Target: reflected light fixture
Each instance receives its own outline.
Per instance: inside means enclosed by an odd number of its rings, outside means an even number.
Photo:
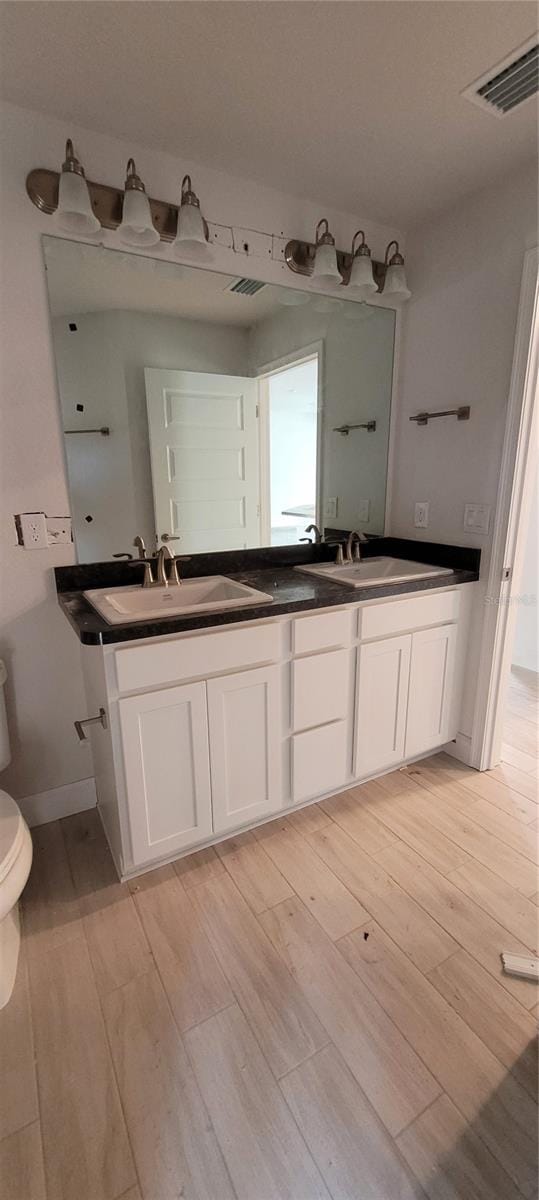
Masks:
[[[326,284],[341,283],[342,279],[337,263],[337,255],[335,247],[335,239],[330,232],[327,219],[323,218],[317,223],[315,237],[315,258],[312,279],[318,283]],[[323,225],[325,229],[321,232]]]
[[[279,287],[275,289],[276,293],[275,298],[280,305],[287,307],[298,307],[310,302],[311,296],[305,291],[300,291],[288,288]]]
[[[66,141],[66,155],[59,178],[58,201],[55,216],[56,224],[63,230],[85,236],[95,235],[101,228],[100,222],[93,212],[87,184],[83,168],[74,153],[72,139]]]
[[[124,244],[142,247],[155,245],[160,239],[160,235],[153,224],[148,196],[146,194],[144,185],[136,171],[134,159],[130,158],[127,164],[122,214],[122,221],[117,231],[121,240]]]
[[[344,305],[344,301],[340,299],[322,295],[314,297],[312,307],[314,312],[324,315],[338,312]]]
[[[404,267],[404,259],[399,250],[399,243],[394,239],[387,246],[385,255],[386,273],[383,291],[383,295],[393,302],[400,302],[410,299],[411,293],[407,285]],[[394,245],[396,251],[389,258],[389,252]]]
[[[374,279],[371,257],[371,252],[365,241],[365,233],[359,229],[354,235],[351,249],[352,263],[349,281],[347,286],[349,291],[360,301],[365,301],[371,297],[373,293],[377,291],[377,285]],[[356,249],[356,240],[360,236],[362,240]]]
[[[201,260],[211,258],[211,252],[208,246],[208,229],[201,212],[199,199],[192,189],[190,175],[185,175],[182,182],[180,207],[178,213],[177,231],[173,249],[180,257],[187,253],[191,257]]]

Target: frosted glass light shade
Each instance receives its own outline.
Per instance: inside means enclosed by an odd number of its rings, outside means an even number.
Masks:
[[[316,249],[314,267],[312,275],[312,279],[320,283],[329,283],[342,282],[337,263],[337,256],[335,246],[328,243],[320,243]]]
[[[58,204],[55,216],[56,224],[65,231],[88,236],[96,233],[101,227],[98,219],[93,212],[86,181],[83,175],[70,171],[63,171],[60,175]]]
[[[373,276],[372,261],[369,255],[365,254],[359,254],[354,257],[352,265],[350,278],[347,290],[360,300],[367,300],[373,293],[377,291],[377,286]]]
[[[150,206],[147,194],[140,190],[131,188],[125,191],[123,205],[122,222],[118,230],[120,238],[124,244],[139,246],[150,246],[159,242],[160,237],[152,222]]]
[[[404,301],[410,298],[412,292],[408,289],[404,266],[400,264],[396,264],[387,266],[383,295],[394,301]]]
[[[296,307],[301,306],[309,302],[311,298],[308,293],[288,288],[280,288],[276,290],[276,299],[279,304],[286,307]]]
[[[208,259],[211,255],[206,238],[203,218],[199,207],[194,204],[185,203],[180,206],[178,214],[178,227],[173,249],[176,253],[182,256],[186,253],[191,257],[199,259]]]

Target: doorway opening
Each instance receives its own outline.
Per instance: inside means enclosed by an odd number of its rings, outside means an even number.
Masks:
[[[262,543],[274,546],[285,545],[301,540],[309,523],[320,525],[319,418],[319,355],[315,353],[280,367],[264,375],[260,381],[261,523]]]
[[[537,557],[533,510],[537,503],[538,430],[539,416],[537,398],[539,363],[539,249],[535,247],[525,254],[517,329],[493,543],[489,569],[475,717],[470,762],[480,770],[493,770],[504,775],[504,782],[515,781],[515,772],[536,789],[537,783],[536,672],[519,664],[521,640],[529,643],[529,627],[537,630]]]

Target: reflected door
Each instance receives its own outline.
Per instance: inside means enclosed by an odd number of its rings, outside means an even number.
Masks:
[[[177,553],[194,553],[260,546],[258,425],[257,414],[257,380],[246,377],[146,368],[145,377],[156,531],[160,540],[164,534],[182,538]]]

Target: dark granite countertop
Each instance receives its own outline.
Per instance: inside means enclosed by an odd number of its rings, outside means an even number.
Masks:
[[[210,563],[191,560],[186,576],[202,575],[211,573],[222,574],[272,595],[273,603],[219,612],[207,612],[110,626],[92,607],[82,593],[93,587],[113,587],[138,582],[128,566],[112,564],[92,564],[56,569],[59,603],[82,643],[89,645],[117,643],[275,617],[314,609],[353,604],[363,601],[435,590],[475,581],[479,576],[479,552],[457,547],[439,547],[426,556],[425,548],[433,544],[408,542],[399,543],[400,557],[452,567],[451,574],[403,583],[387,583],[376,587],[352,588],[294,570],[293,564],[283,564],[281,555],[276,555],[275,566],[266,560],[263,565],[253,563],[251,569],[225,570],[221,555],[212,557],[213,572],[209,570]],[[377,539],[370,553],[396,554],[396,539]],[[296,556],[305,561],[327,560],[326,548],[312,548],[312,552],[305,550]],[[64,586],[79,582],[77,589]]]

